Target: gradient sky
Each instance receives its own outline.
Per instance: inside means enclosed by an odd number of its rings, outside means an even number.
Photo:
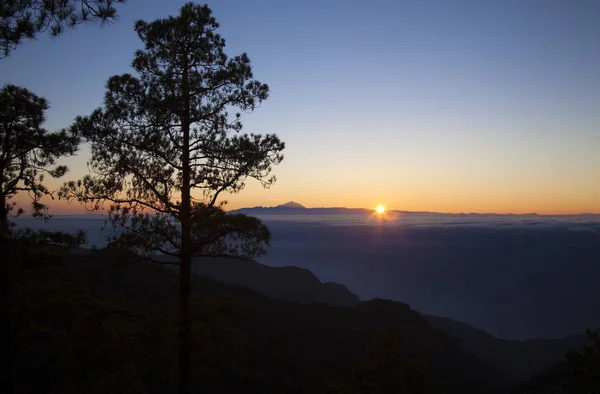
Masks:
[[[292,199],[310,207],[325,206],[374,207],[381,203],[392,209],[449,212],[477,212],[600,213],[600,1],[529,0],[413,1],[389,0],[265,1],[223,0],[208,2],[220,24],[230,56],[246,51],[252,60],[256,78],[271,85],[271,97],[254,113],[244,118],[246,132],[278,133],[287,145],[284,162],[275,169],[279,180],[271,190],[264,190],[252,183],[241,194],[228,198],[231,208],[259,205],[275,205]],[[19,84],[50,100],[47,127],[53,129],[69,126],[76,115],[86,115],[102,103],[106,79],[112,75],[129,72],[134,51],[142,46],[132,27],[136,19],[150,20],[176,14],[184,1],[130,0],[120,8],[120,20],[106,27],[84,26],[55,39],[46,36],[25,44],[0,63],[0,83]],[[88,151],[83,148],[77,157],[67,160],[72,170],[64,179],[85,175]],[[79,205],[54,204],[54,213],[81,212]]]

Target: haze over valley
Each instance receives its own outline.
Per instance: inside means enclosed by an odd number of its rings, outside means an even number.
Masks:
[[[274,234],[267,254],[256,260],[272,267],[295,266],[308,269],[324,282],[333,282],[345,285],[363,301],[378,297],[405,302],[421,312],[463,321],[499,337],[512,339],[557,338],[582,334],[589,327],[600,325],[600,289],[597,285],[597,278],[600,273],[597,257],[600,253],[600,215],[542,215],[450,214],[392,211],[378,214],[372,209],[312,208],[284,204],[274,207],[257,207],[238,210],[261,218]],[[104,247],[110,228],[101,229],[105,223],[101,215],[55,216],[48,223],[20,217],[18,225],[53,230],[84,229],[88,238],[85,247]]]

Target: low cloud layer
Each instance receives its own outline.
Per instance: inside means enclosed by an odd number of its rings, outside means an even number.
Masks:
[[[482,215],[388,214],[388,221],[381,221],[365,213],[352,215],[262,215],[274,234],[269,253],[258,261],[273,266],[295,265],[311,270],[323,281],[332,281],[345,284],[362,299],[382,297],[406,302],[422,312],[459,319],[498,336],[510,338],[557,337],[583,332],[587,328],[600,327],[600,259],[600,217],[593,215],[564,216]],[[84,229],[88,235],[88,246],[105,244],[101,230],[103,219],[55,218],[46,224],[28,219],[19,220],[20,225],[65,230]]]

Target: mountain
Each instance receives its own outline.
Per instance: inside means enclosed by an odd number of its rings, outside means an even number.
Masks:
[[[359,304],[359,298],[348,290],[346,286],[329,282],[322,284],[315,275],[308,270],[293,266],[283,267],[270,267],[250,259],[244,260],[220,258],[201,258],[194,261],[193,270],[195,274],[210,278],[226,284],[244,287],[272,298],[306,304],[318,303],[350,308]],[[569,350],[581,347],[585,342],[585,335],[569,337],[562,339],[541,339],[522,341],[507,340],[495,337],[485,331],[456,320],[424,314],[420,315],[435,328],[444,332],[457,341],[464,350],[499,373],[509,382],[518,383],[544,371],[563,359],[564,354]]]
[[[193,269],[195,274],[207,277],[228,284],[246,287],[272,298],[303,303],[322,303],[337,306],[353,306],[358,304],[360,299],[343,285],[330,282],[322,283],[313,273],[308,270],[293,266],[287,267],[270,267],[249,259],[244,260],[223,258],[203,258],[194,260]]]
[[[325,215],[329,215],[353,213],[372,213],[373,209],[355,208],[332,207],[328,208],[307,208],[296,202],[290,201],[290,202],[272,207],[265,207],[261,206],[242,208],[230,211],[230,213],[242,213],[259,215],[264,214],[288,214]],[[403,211],[396,211],[401,213]]]
[[[465,350],[496,370],[510,381],[515,383],[524,381],[547,370],[563,360],[567,351],[583,347],[586,342],[585,334],[558,339],[538,339],[519,341],[497,338],[482,330],[452,319],[422,314],[422,315],[432,326],[442,330],[458,340]]]
[[[278,209],[306,209],[304,206],[296,202],[292,201],[279,205],[273,208]]]
[[[289,202],[272,207],[259,206],[242,208],[230,211],[231,212],[237,212],[258,211],[277,211],[284,210],[282,211],[295,210],[307,210],[309,209],[298,203],[294,201],[289,201]]]
[[[227,284],[245,287],[272,298],[308,304],[319,303],[345,307],[357,306],[361,300],[343,285],[332,283],[321,283],[315,275],[308,270],[293,266],[285,267],[270,267],[249,259],[244,260],[217,258],[196,259],[193,268],[195,274],[207,277]],[[569,337],[561,339],[540,339],[521,341],[508,340],[495,337],[485,331],[456,320],[424,314],[420,315],[435,328],[443,331],[451,337],[457,340],[463,349],[499,373],[510,382],[518,383],[544,371],[563,359],[564,354],[569,350],[581,347],[586,341],[585,335]]]

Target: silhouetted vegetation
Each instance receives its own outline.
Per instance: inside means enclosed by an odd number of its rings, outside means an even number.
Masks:
[[[28,193],[32,198],[32,208],[35,216],[46,216],[46,205],[40,202],[41,197],[52,193],[43,183],[44,176],[61,177],[67,172],[67,166],[55,164],[60,157],[72,155],[76,152],[79,142],[76,136],[65,130],[52,133],[42,127],[49,104],[45,99],[36,95],[27,89],[8,84],[0,90],[0,238],[8,237],[9,227],[9,215],[17,205],[10,200],[18,193],[23,192]],[[18,208],[13,216],[18,216],[24,212],[22,208]]]
[[[51,191],[44,185],[44,176],[59,178],[67,172],[67,166],[55,164],[59,158],[74,154],[77,149],[79,141],[77,137],[64,130],[52,133],[42,127],[48,107],[47,101],[28,90],[18,86],[7,84],[0,91],[0,297],[0,341],[4,350],[0,355],[2,367],[1,388],[15,387],[16,376],[11,376],[15,362],[13,349],[15,334],[10,310],[14,300],[15,278],[28,262],[23,255],[30,246],[45,245],[60,248],[78,245],[83,241],[83,234],[70,235],[50,232],[14,231],[10,218],[19,216],[24,213],[23,207],[18,207],[13,198],[19,193],[27,193],[31,198],[33,216],[48,219],[47,206],[40,201],[43,196],[53,195]]]
[[[39,33],[49,31],[51,35],[58,36],[67,28],[72,28],[80,24],[92,21],[100,21],[104,23],[114,20],[118,14],[114,4],[123,3],[125,0],[3,0],[0,4],[0,59],[9,55],[11,51],[16,49],[26,39],[35,39]]]
[[[576,394],[600,393],[600,331],[596,330],[589,330],[587,333],[587,344],[579,351],[575,350],[569,351],[565,356],[564,360],[541,374],[531,379],[520,387],[516,392],[520,394],[543,394],[547,393]]]
[[[22,290],[31,283],[22,281],[28,272],[37,271],[41,269],[55,269],[64,266],[64,259],[68,251],[84,242],[85,238],[83,233],[69,234],[57,232],[23,230],[16,232],[12,232],[6,237],[0,239],[1,294],[0,303],[0,343],[2,351],[0,355],[0,392],[18,392],[18,388],[22,382],[18,381],[24,377],[20,375],[18,362],[20,345],[20,331],[25,328],[19,326],[17,309],[23,308],[29,295],[23,295]],[[40,287],[40,298],[28,300],[40,303],[43,299],[55,297],[53,291]],[[37,346],[36,340],[25,345]]]
[[[328,388],[330,392],[366,394],[382,394],[386,393],[395,394],[423,394],[436,392],[428,366],[421,357],[409,340],[402,337],[394,327],[389,327],[376,334],[375,338],[367,345],[366,353],[363,360],[352,369],[350,382],[346,386],[342,386],[329,383]]]
[[[179,359],[181,379],[180,393],[187,393],[190,370],[189,351],[191,344],[189,300],[191,275],[191,260],[194,255],[249,257],[263,253],[263,245],[269,242],[270,232],[258,219],[241,214],[226,216],[218,199],[221,193],[236,193],[242,190],[248,177],[257,180],[266,188],[276,181],[270,174],[273,166],[281,162],[284,145],[276,135],[241,134],[241,113],[229,114],[232,109],[247,113],[253,111],[268,95],[268,86],[253,79],[250,61],[246,53],[230,58],[224,53],[225,41],[216,31],[219,26],[208,7],[188,3],[182,7],[180,15],[150,22],[137,21],[135,29],[145,48],[136,52],[132,65],[138,76],[126,74],[110,77],[103,106],[87,117],[79,117],[71,130],[83,136],[91,145],[90,175],[79,181],[66,183],[62,196],[76,199],[99,211],[105,202],[110,203],[109,220],[114,227],[126,230],[113,239],[113,244],[151,260],[156,252],[173,257],[180,267],[180,320]]]

